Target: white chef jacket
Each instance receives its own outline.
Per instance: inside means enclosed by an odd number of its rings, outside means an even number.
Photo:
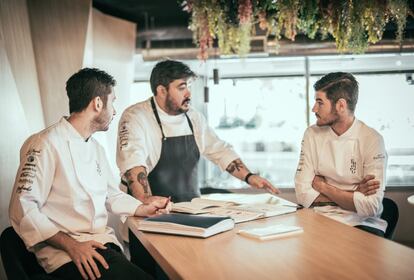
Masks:
[[[80,241],[94,240],[103,244],[113,242],[122,248],[115,236],[113,229],[107,227],[108,211],[118,215],[127,216],[134,215],[136,208],[142,203],[119,190],[118,185],[112,174],[103,148],[92,138],[85,141],[82,137],[66,119],[62,118],[58,123],[30,137],[21,148],[20,163],[15,182],[9,209],[9,214],[12,225],[30,251],[34,252],[40,264],[49,273],[71,260],[68,254],[64,251],[51,246],[44,241],[61,231]]]
[[[344,210],[337,206],[315,207],[316,212],[321,212],[332,218],[352,226],[363,225],[376,228],[385,232],[387,222],[379,218],[383,210],[382,203],[385,186],[385,173],[387,157],[382,136],[376,131],[359,120],[355,119],[351,127],[343,135],[337,136],[330,126],[320,126],[313,125],[306,130],[302,141],[302,149],[295,179],[296,196],[299,203],[306,207],[310,206],[320,193],[312,188],[312,182],[315,175],[320,175],[325,177],[328,183],[342,190],[355,190],[359,182],[368,174],[374,175],[376,180],[380,180],[380,188],[374,195],[366,196],[360,192],[353,192],[353,201],[357,212]]]
[[[122,115],[119,124],[118,131],[117,154],[117,163],[122,176],[128,170],[137,166],[144,166],[149,174],[154,169],[160,157],[162,144],[162,136],[160,128],[157,122],[152,109],[150,99],[133,105],[127,108]],[[190,119],[193,126],[195,139],[196,143],[201,154],[224,170],[231,162],[240,157],[233,149],[231,145],[219,139],[211,127],[209,127],[206,120],[202,114],[192,108],[186,113]],[[154,99],[164,133],[165,137],[172,137],[192,134],[191,130],[184,114],[174,115],[169,115],[160,108]]]

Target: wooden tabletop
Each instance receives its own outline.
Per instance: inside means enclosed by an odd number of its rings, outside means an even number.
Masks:
[[[233,230],[204,239],[142,232],[136,229],[138,218],[129,218],[128,222],[131,229],[171,279],[327,279],[414,279],[414,250],[399,244],[340,223],[315,213],[310,209],[304,209],[291,214],[239,224]],[[237,234],[238,229],[279,224],[302,226],[304,233],[284,238],[265,241],[260,241],[244,237]]]

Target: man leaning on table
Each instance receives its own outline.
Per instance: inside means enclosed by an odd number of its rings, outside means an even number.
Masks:
[[[354,114],[358,98],[358,83],[352,74],[339,72],[327,74],[315,83],[315,104],[312,110],[316,115],[317,123],[306,130],[302,141],[302,149],[295,179],[296,196],[299,203],[306,207],[315,207],[315,210],[341,222],[383,237],[388,223],[379,217],[383,211],[382,202],[385,186],[385,172],[387,157],[382,136],[375,130],[356,118]]]
[[[121,251],[122,247],[116,238],[113,229],[107,226],[108,212],[124,216],[150,216],[159,213],[168,213],[170,205],[165,209],[166,199],[155,199],[145,204],[119,190],[119,185],[113,177],[104,150],[91,135],[98,131],[106,131],[115,114],[113,104],[115,97],[113,90],[116,81],[108,74],[97,69],[85,68],[71,76],[66,85],[67,94],[69,98],[70,116],[61,118],[59,122],[28,138],[21,149],[19,169],[17,173],[9,210],[11,224],[30,251],[34,252],[38,261],[48,274],[61,279],[147,279],[151,277],[128,261]]]
[[[191,92],[189,88],[191,81],[196,75],[187,65],[181,62],[172,60],[164,60],[156,64],[151,73],[150,84],[154,96],[143,102],[132,105],[124,111],[119,124],[117,155],[117,164],[130,193],[143,202],[150,201],[156,196],[171,197],[173,202],[189,201],[193,198],[201,195],[198,187],[197,170],[200,155],[202,155],[228,172],[235,177],[245,181],[252,187],[266,190],[273,193],[279,192],[270,182],[256,174],[252,174],[229,144],[219,139],[202,114],[190,106]],[[129,236],[130,242],[131,261],[140,265],[146,252],[130,230]],[[153,267],[150,263],[147,271],[153,272]],[[141,252],[136,248],[141,248]]]

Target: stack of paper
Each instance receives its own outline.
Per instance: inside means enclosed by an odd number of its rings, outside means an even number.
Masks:
[[[214,194],[200,198],[195,198],[188,202],[174,203],[172,210],[173,212],[177,212],[193,214],[202,214],[205,216],[230,216],[237,223],[245,222],[261,218],[270,217],[295,212],[297,205],[288,201],[269,194],[248,195],[244,194]]]
[[[297,234],[303,232],[303,229],[301,227],[284,225],[278,224],[280,225],[276,225],[265,227],[248,229],[238,230],[240,235],[260,240],[267,240],[271,239],[280,238]]]

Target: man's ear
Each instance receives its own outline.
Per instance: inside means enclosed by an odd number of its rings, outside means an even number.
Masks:
[[[348,110],[347,102],[344,98],[340,98],[337,102],[336,104],[336,108],[338,112],[344,112]]]
[[[162,96],[166,95],[167,91],[165,87],[166,86],[160,85],[159,84],[156,88],[157,95],[162,95]]]
[[[92,99],[94,100],[91,101],[93,109],[95,110],[93,111],[97,111],[99,112],[101,111],[103,107],[103,103],[102,99],[98,96]]]

